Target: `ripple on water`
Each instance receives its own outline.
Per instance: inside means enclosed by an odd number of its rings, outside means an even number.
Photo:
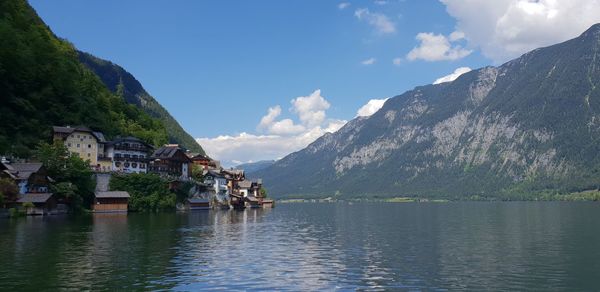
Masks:
[[[600,276],[600,234],[595,223],[600,220],[599,204],[522,203],[385,204],[282,204],[273,210],[211,211],[182,214],[131,214],[124,216],[95,216],[91,219],[71,218],[29,218],[0,221],[0,285],[8,290],[40,288],[86,290],[92,289],[201,290],[393,290],[598,290],[597,280]]]

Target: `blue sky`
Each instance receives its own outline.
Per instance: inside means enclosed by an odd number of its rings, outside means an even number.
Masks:
[[[57,35],[70,41],[78,48],[120,65],[133,74],[158,101],[163,104],[192,136],[200,138],[212,155],[231,164],[253,160],[277,158],[302,147],[337,120],[339,125],[355,117],[358,109],[372,99],[380,99],[397,95],[416,86],[428,84],[460,67],[476,68],[502,62],[538,46],[569,38],[581,32],[581,28],[598,20],[594,13],[569,27],[570,14],[583,14],[549,0],[535,2],[520,0],[478,1],[443,0],[335,1],[314,0],[258,1],[182,1],[115,0],[93,1],[65,0],[30,0],[32,6]],[[229,143],[238,141],[241,147],[256,147],[234,139],[243,134],[251,139],[266,136],[283,136],[295,141],[302,140],[295,136],[306,134],[317,125],[321,128],[301,143],[282,145],[271,153],[261,146],[251,152],[220,153],[223,146],[213,139],[219,136],[232,137]],[[290,103],[293,98],[311,96],[318,88],[322,91],[312,100],[318,102],[314,113],[322,110],[326,116],[319,125],[308,124],[300,118],[301,112]],[[271,126],[259,127],[260,119],[278,104],[281,110],[272,123],[289,119],[278,126],[290,126],[289,131],[277,132]],[[559,22],[545,23],[557,10]],[[513,22],[522,30],[506,38],[506,31],[514,32]],[[596,5],[597,1],[577,1],[584,5]],[[508,17],[506,30],[498,24]],[[518,23],[528,16],[534,23]],[[527,33],[534,33],[536,37],[529,41]],[[281,143],[270,139],[266,144]]]

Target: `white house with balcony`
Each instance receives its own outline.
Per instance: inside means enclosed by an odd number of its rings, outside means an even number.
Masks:
[[[125,137],[123,138],[118,138],[113,141],[106,143],[105,148],[106,157],[112,160],[112,171],[128,173],[147,173],[150,156],[153,150],[152,146],[137,138],[133,137]]]

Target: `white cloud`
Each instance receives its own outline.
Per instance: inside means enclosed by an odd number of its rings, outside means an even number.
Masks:
[[[308,145],[327,132],[335,132],[344,125],[347,121],[333,120],[322,127],[318,126],[307,131],[294,135],[285,136],[279,135],[257,135],[246,133],[231,136],[227,135],[219,136],[215,138],[197,138],[196,141],[201,144],[209,156],[220,161],[226,167],[236,165],[243,161],[255,161],[275,159],[279,159],[290,153],[303,149]]]
[[[435,84],[439,84],[441,83],[454,81],[456,79],[461,75],[471,71],[472,69],[468,67],[458,67],[454,72],[450,74],[437,79],[432,83]]]
[[[442,34],[426,33],[420,33],[415,37],[420,42],[419,46],[412,49],[407,55],[407,59],[413,61],[419,59],[427,61],[432,61],[455,60],[463,58],[470,54],[472,51],[464,48],[459,45],[455,45],[451,44],[451,40]],[[463,37],[460,32],[453,32],[450,37],[456,41]]]
[[[297,124],[291,119],[276,120],[281,114],[281,109],[279,105],[269,108],[267,114],[262,117],[257,128],[267,133],[261,135],[246,133],[235,135],[222,135],[215,138],[200,138],[196,139],[206,151],[209,156],[222,161],[222,165],[229,166],[236,165],[243,161],[257,161],[269,159],[278,159],[292,152],[302,149],[327,132],[335,132],[348,122],[344,120],[334,119],[328,119],[325,112],[330,106],[329,102],[322,96],[320,90],[315,90],[312,94],[295,98],[291,100],[292,105],[291,112],[296,114],[301,124]]]
[[[338,9],[343,10],[351,5],[351,4],[347,2],[343,2],[338,4]]]
[[[395,24],[385,15],[380,13],[374,13],[370,12],[368,8],[361,8],[356,10],[354,15],[360,20],[363,20],[375,28],[376,32],[380,34],[388,34],[396,32]]]
[[[278,104],[277,106],[268,108],[268,111],[267,115],[263,116],[257,128],[260,129],[267,129],[273,124],[275,120],[281,113],[281,108]]]
[[[388,1],[382,0],[375,0],[374,3],[374,4],[379,5],[384,5],[388,4]]]
[[[293,106],[292,111],[297,114],[302,124],[310,128],[317,126],[322,124],[326,117],[325,112],[330,106],[329,102],[326,101],[324,97],[321,96],[321,91],[318,89],[308,96],[304,96],[295,98],[291,102]]]
[[[376,59],[374,58],[371,58],[364,60],[360,63],[363,65],[373,65],[376,61]]]
[[[270,126],[269,131],[270,134],[280,135],[284,135],[297,134],[305,131],[305,127],[304,126],[295,124],[291,119],[283,119],[283,120],[275,122]]]
[[[504,0],[485,1],[473,0],[440,0],[446,7],[449,14],[457,19],[457,29],[463,32],[471,47],[480,47],[483,54],[498,63],[511,59],[533,49],[557,43],[577,36],[594,24],[600,22],[600,0]]]
[[[392,61],[393,64],[397,66],[401,64],[402,62],[402,58],[397,57],[399,58],[394,58]]]
[[[370,100],[357,111],[357,117],[365,117],[370,116],[379,110],[389,98],[385,98],[383,99],[372,99]]]

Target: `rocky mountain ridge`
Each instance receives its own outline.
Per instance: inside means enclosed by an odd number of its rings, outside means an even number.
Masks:
[[[553,46],[537,49],[498,67],[486,67],[466,73],[454,81],[442,84],[421,86],[388,100],[378,112],[368,118],[357,118],[335,133],[324,135],[304,149],[289,155],[267,168],[257,172],[271,188],[271,193],[286,197],[325,196],[356,197],[391,196],[411,196],[453,198],[477,197],[506,198],[519,198],[550,191],[566,192],[597,188],[600,184],[600,93],[600,25],[596,24],[577,38]]]

